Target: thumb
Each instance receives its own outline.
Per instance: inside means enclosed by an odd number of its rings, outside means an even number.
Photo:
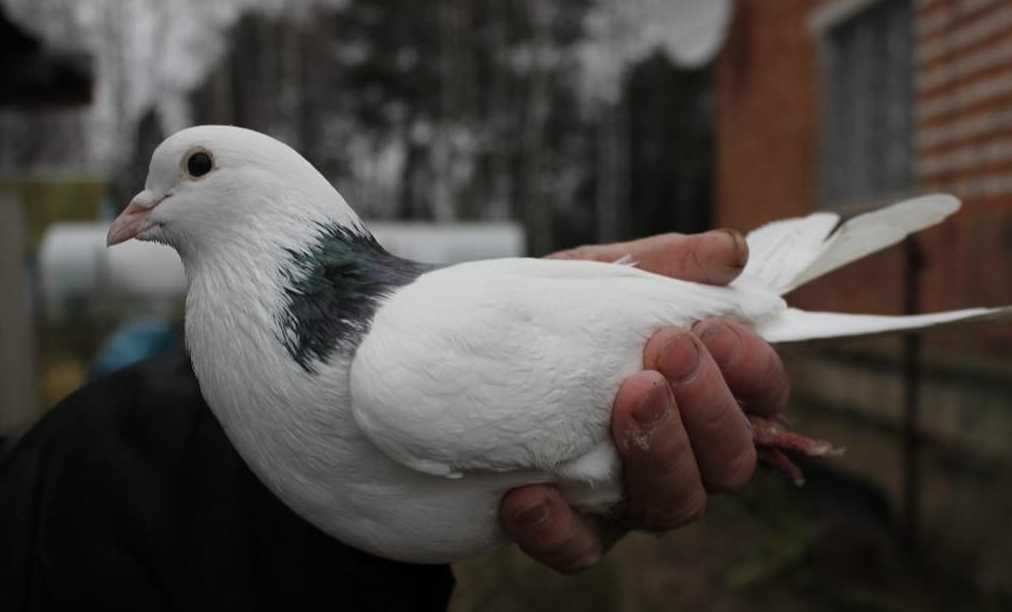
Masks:
[[[628,255],[643,270],[683,280],[718,285],[726,285],[736,278],[744,268],[748,259],[748,245],[743,236],[735,230],[719,229],[703,233],[687,235],[672,233],[659,235],[632,241],[580,247],[551,254],[549,258],[586,260],[614,262]]]

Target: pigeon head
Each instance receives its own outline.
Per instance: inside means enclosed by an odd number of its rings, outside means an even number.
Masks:
[[[274,239],[280,247],[299,242],[310,228],[326,225],[364,231],[358,218],[328,181],[304,158],[284,143],[252,130],[229,126],[196,126],[179,131],[162,142],[153,153],[144,190],[137,194],[110,227],[106,241],[110,246],[133,238],[164,243],[174,247],[185,260],[214,255],[222,246]]]

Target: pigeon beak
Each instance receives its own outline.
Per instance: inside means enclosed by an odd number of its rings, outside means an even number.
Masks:
[[[113,222],[109,229],[107,236],[107,246],[112,246],[126,241],[136,236],[149,227],[148,218],[154,208],[163,200],[164,196],[157,196],[146,189],[133,198],[129,204]]]

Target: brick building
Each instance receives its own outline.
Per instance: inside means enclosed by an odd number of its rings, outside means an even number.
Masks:
[[[1004,0],[811,0],[740,0],[725,46],[714,68],[717,97],[716,220],[722,225],[748,228],[773,218],[824,209],[858,211],[920,192],[947,191],[960,197],[966,206],[956,219],[920,237],[925,257],[920,304],[926,310],[1012,302],[1012,275],[1006,272],[1012,262],[1012,4]],[[901,248],[895,248],[800,292],[799,300],[807,306],[902,312],[904,264]],[[987,334],[989,348],[1007,353],[1012,347],[1011,336]]]
[[[720,225],[749,228],[775,218],[821,210],[855,212],[922,192],[945,191],[961,197],[965,207],[953,220],[916,238],[922,256],[914,302],[921,311],[1012,303],[1012,1],[997,0],[738,0],[726,41],[714,67],[716,113],[715,220]],[[1008,461],[1007,441],[1012,435],[1012,365],[1012,333],[1005,329],[967,329],[929,334],[920,357],[924,367],[920,384],[926,440],[991,460]],[[797,395],[820,405],[841,407],[841,413],[865,415],[880,430],[900,431],[903,417],[902,341],[880,340],[850,342],[845,349],[806,354],[791,361]],[[808,308],[901,314],[908,305],[909,252],[900,245],[800,289],[791,301]],[[882,470],[874,477],[895,492],[899,474]]]

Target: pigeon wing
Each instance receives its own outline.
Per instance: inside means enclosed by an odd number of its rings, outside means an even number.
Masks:
[[[353,415],[365,435],[391,458],[418,471],[454,478],[470,471],[542,470],[557,473],[565,464],[587,455],[608,436],[612,402],[621,380],[641,367],[643,346],[650,335],[663,324],[685,325],[708,315],[725,315],[745,319],[757,313],[744,310],[783,308],[779,297],[753,298],[737,290],[676,281],[627,266],[573,261],[510,259],[464,264],[431,272],[395,293],[376,313],[371,330],[357,350],[350,372]]]

